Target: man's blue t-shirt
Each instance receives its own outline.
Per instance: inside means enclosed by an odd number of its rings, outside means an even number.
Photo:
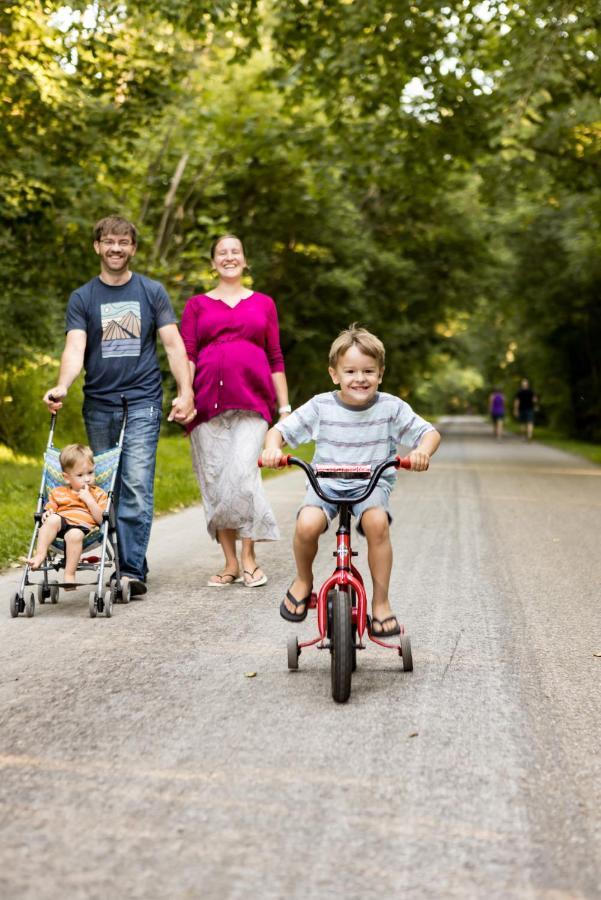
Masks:
[[[84,409],[100,408],[107,409],[121,408],[121,396],[125,395],[131,408],[155,404],[160,407],[162,400],[161,374],[156,354],[156,341],[157,329],[177,321],[167,293],[161,284],[134,272],[128,284],[113,286],[106,284],[97,276],[71,294],[68,304],[66,318],[66,331],[83,330],[87,336],[85,355]]]

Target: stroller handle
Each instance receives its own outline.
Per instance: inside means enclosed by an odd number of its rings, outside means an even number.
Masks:
[[[382,463],[371,473],[370,467],[362,466],[320,466],[316,471],[311,465],[299,458],[289,455],[283,455],[277,468],[282,468],[294,465],[302,469],[307,476],[312,487],[320,498],[325,501],[336,505],[340,505],[340,500],[329,496],[323,492],[318,483],[318,478],[349,478],[353,479],[364,478],[369,478],[369,482],[363,494],[348,501],[354,504],[364,501],[374,490],[381,476],[385,470],[392,467],[396,468],[411,469],[411,460],[407,457],[396,456]],[[262,461],[258,460],[258,465],[262,468]]]

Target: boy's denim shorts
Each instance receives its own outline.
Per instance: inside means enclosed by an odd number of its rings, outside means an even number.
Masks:
[[[359,534],[365,536],[361,526],[361,517],[366,510],[379,507],[385,509],[389,524],[394,520],[388,509],[389,499],[392,487],[389,483],[380,481],[366,500],[352,505],[351,514],[357,519],[356,529]],[[327,518],[326,531],[331,521],[338,517],[338,507],[332,503],[328,503],[320,498],[315,492],[312,487],[308,486],[303,502],[297,513],[297,517],[303,508],[308,506],[322,508]],[[327,486],[327,480],[321,481],[323,493],[343,500],[348,498],[348,494]]]

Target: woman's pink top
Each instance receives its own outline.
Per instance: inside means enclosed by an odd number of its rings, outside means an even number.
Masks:
[[[181,332],[189,360],[195,364],[194,388],[197,416],[187,427],[188,431],[227,410],[236,409],[258,412],[269,424],[273,417],[276,395],[271,373],[284,371],[284,362],[280,344],[277,312],[273,298],[255,291],[247,298],[240,301],[232,308],[221,300],[211,298],[204,294],[191,297],[187,302],[182,317]]]

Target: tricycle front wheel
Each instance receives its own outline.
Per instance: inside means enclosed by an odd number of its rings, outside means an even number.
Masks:
[[[352,611],[351,599],[348,593],[336,589],[332,593],[332,623],[331,646],[331,680],[332,696],[335,701],[341,703],[346,702],[350,696],[353,664]]]

